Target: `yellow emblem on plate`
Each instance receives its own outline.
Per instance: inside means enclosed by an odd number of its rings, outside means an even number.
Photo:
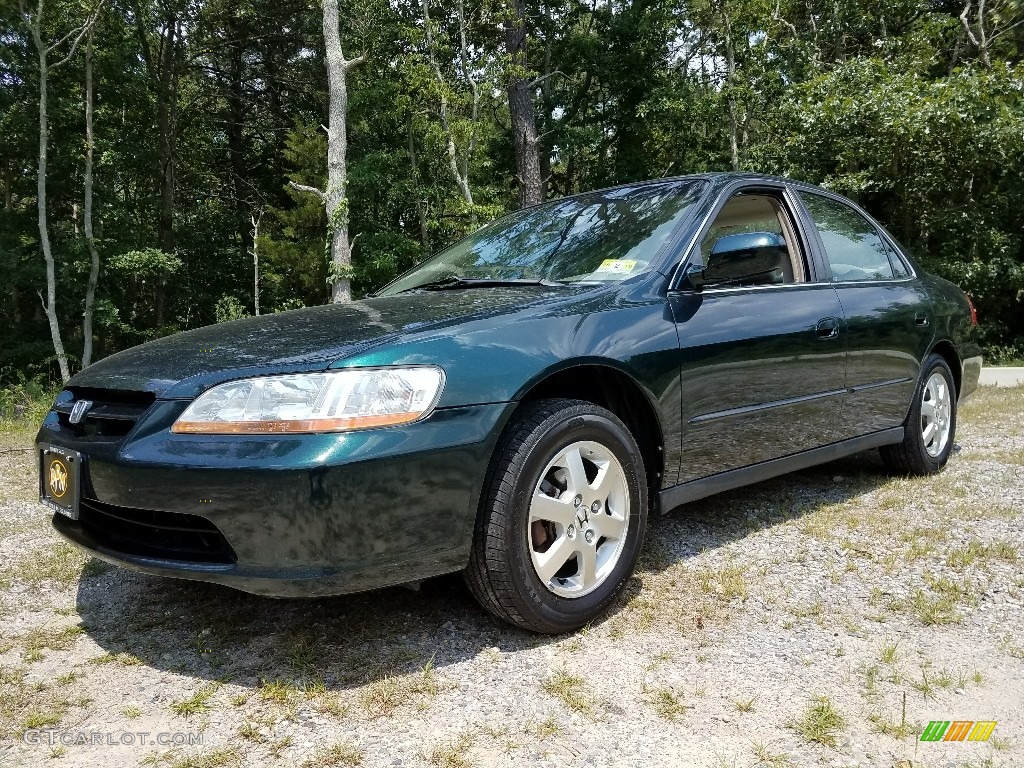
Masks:
[[[69,474],[67,468],[60,459],[52,459],[49,468],[49,476],[48,481],[51,494],[57,498],[63,497],[67,491]]]

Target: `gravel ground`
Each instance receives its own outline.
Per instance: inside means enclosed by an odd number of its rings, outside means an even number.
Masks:
[[[962,408],[957,452],[943,474],[915,481],[886,475],[872,452],[693,504],[652,522],[639,571],[608,618],[574,636],[537,637],[498,624],[478,610],[456,576],[433,580],[416,593],[401,589],[314,601],[270,601],[208,585],[147,577],[89,560],[57,538],[36,501],[33,453],[0,453],[0,766],[223,766],[716,766],[1024,766],[1024,389],[983,389]],[[930,720],[995,720],[998,724],[986,743],[922,743],[918,737]],[[0,451],[30,444],[31,433],[8,428],[0,437]]]

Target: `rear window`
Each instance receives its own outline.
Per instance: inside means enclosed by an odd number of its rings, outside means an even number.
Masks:
[[[891,262],[889,250],[873,225],[856,210],[841,202],[812,193],[800,192],[801,197],[812,217],[819,233],[830,264],[834,282],[877,280],[889,280],[906,276],[906,268],[901,265],[902,272],[897,276],[893,262],[898,260],[894,253]]]

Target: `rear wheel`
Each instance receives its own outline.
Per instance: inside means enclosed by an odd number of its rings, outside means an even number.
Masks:
[[[945,465],[951,452],[955,435],[957,398],[953,375],[947,363],[941,356],[933,354],[925,362],[912,405],[904,424],[905,434],[902,443],[881,448],[880,453],[886,465],[900,474],[923,475],[938,472]]]
[[[613,413],[585,401],[559,399],[531,402],[513,419],[500,440],[485,485],[465,581],[480,603],[495,616],[523,628],[548,633],[573,631],[603,614],[634,569],[641,547],[646,523],[647,495],[641,453],[627,427]]]

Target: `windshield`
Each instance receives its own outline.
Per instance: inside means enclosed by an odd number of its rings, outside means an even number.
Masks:
[[[487,281],[541,281],[567,284],[618,282],[648,270],[655,255],[703,192],[703,182],[677,181],[600,191],[567,198],[519,211],[489,224],[431,258],[381,291],[379,295],[389,295],[454,278]]]

